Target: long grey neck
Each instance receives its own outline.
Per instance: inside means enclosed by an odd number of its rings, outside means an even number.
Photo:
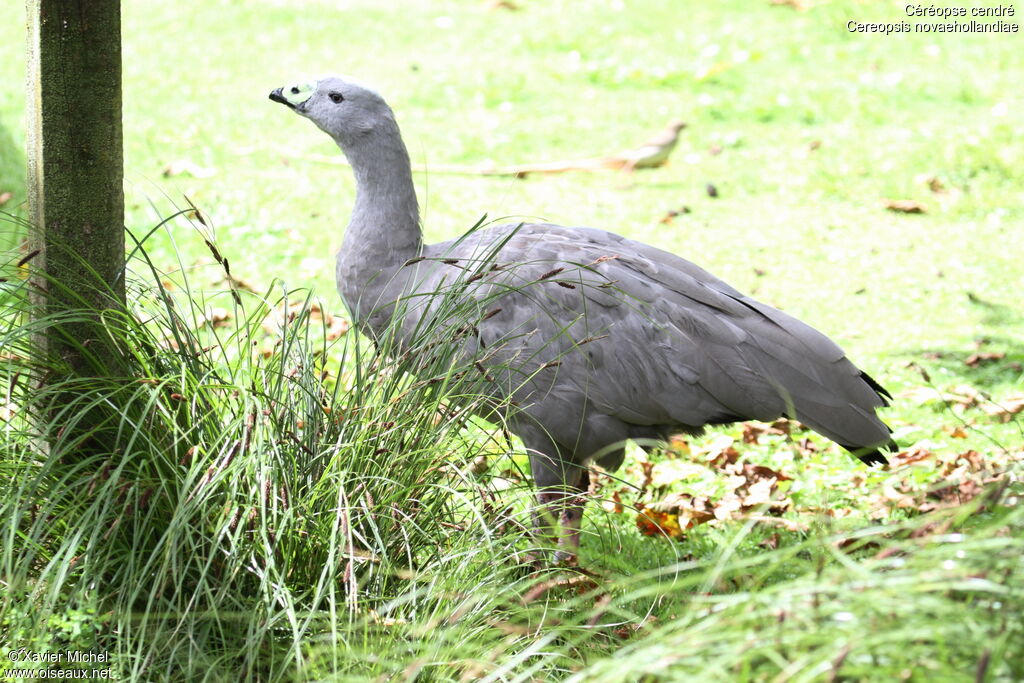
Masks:
[[[423,244],[418,207],[408,154],[397,126],[392,120],[387,120],[370,132],[341,146],[352,167],[356,181],[356,200],[338,257],[337,270],[338,289],[357,322],[373,323],[364,318],[382,303],[381,297],[386,287],[393,286],[396,273],[407,260],[418,255]]]

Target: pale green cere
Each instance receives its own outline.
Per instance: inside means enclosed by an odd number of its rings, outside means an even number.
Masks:
[[[310,80],[305,82],[292,85],[283,89],[283,95],[292,105],[299,106],[308,100],[312,95],[316,88],[316,80]]]

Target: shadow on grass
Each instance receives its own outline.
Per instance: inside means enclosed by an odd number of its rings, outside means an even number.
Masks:
[[[1024,329],[1024,311],[1007,304],[983,299],[972,293],[967,293],[968,299],[977,316],[978,335],[973,346],[957,348],[921,348],[908,350],[905,355],[917,362],[926,361],[929,368],[941,369],[958,382],[988,391],[1018,383],[1024,375],[1024,342],[1017,332]],[[999,334],[986,334],[985,330],[997,330]]]

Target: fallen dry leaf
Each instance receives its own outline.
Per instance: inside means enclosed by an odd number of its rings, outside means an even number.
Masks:
[[[652,488],[658,489],[667,487],[674,483],[701,476],[707,471],[705,467],[691,462],[679,459],[661,460],[653,466],[650,484]]]
[[[735,513],[739,512],[743,506],[742,502],[739,497],[733,493],[722,497],[717,503],[714,508],[714,515],[716,519],[721,520],[731,519]]]
[[[232,318],[231,314],[227,309],[220,307],[213,307],[207,309],[203,315],[197,320],[197,327],[201,327],[208,325],[213,328],[219,328],[229,325]]]
[[[797,520],[787,519],[781,517],[752,514],[744,518],[750,520],[762,525],[780,528],[790,532],[807,532],[809,529],[808,525]]]
[[[325,338],[329,341],[333,341],[339,338],[348,332],[350,328],[350,324],[347,319],[336,315],[329,315],[327,318],[328,324]]]
[[[616,514],[621,514],[624,510],[624,508],[619,491],[614,491],[609,499],[602,501],[602,508],[611,513]]]
[[[978,367],[983,364],[993,362],[1005,358],[1005,352],[978,352],[971,355],[964,361],[967,366],[974,368]]]
[[[282,304],[271,310],[261,323],[263,330],[268,334],[274,336],[280,335],[286,326],[293,322],[305,308],[310,322],[323,322],[327,341],[332,341],[346,334],[350,328],[350,322],[345,318],[325,312],[317,301],[310,302],[307,310],[305,301],[292,301],[286,307]]]
[[[968,385],[956,385],[943,392],[931,387],[914,387],[900,392],[897,397],[903,399],[907,399],[918,405],[923,405],[930,402],[938,401],[949,404],[953,407],[954,412],[962,413],[966,409],[983,403],[988,399],[976,389]]]
[[[986,463],[982,455],[976,451],[972,450],[961,453],[958,459],[963,460],[968,464],[971,471],[976,472],[986,469]]]
[[[699,456],[705,456],[708,461],[709,466],[714,467],[721,468],[736,461],[739,457],[739,453],[733,446],[734,441],[732,437],[724,434],[720,434],[711,440],[694,453]]]
[[[915,446],[905,451],[898,452],[892,459],[902,465],[906,465],[915,463],[934,458],[935,453],[923,446]]]
[[[198,179],[202,179],[211,177],[215,175],[216,171],[210,168],[203,167],[189,160],[176,160],[166,165],[161,173],[165,177],[172,177],[180,175],[188,175]]]
[[[941,428],[953,438],[957,438],[962,439],[967,438],[968,435],[966,430],[963,425],[959,425],[951,426],[945,425]]]
[[[743,468],[743,472],[748,480],[767,479],[772,479],[778,481],[791,480],[791,478],[766,466],[744,463]]]
[[[521,8],[516,4],[508,0],[489,0],[485,3],[485,7],[490,10],[498,10],[502,9],[512,11],[517,11]]]
[[[685,530],[712,520],[715,516],[706,497],[695,497],[686,493],[674,493],[650,507],[638,505],[637,525],[641,532],[647,535],[667,535],[673,538],[682,538]]]
[[[565,588],[580,596],[600,587],[591,577],[585,574],[576,574],[568,577],[561,577],[538,583],[528,590],[521,599],[524,604],[529,604],[554,588]]]
[[[645,491],[649,487],[650,487],[653,481],[653,471],[654,465],[651,461],[644,460],[639,463],[643,474],[643,478],[640,487],[641,491]]]
[[[771,495],[776,484],[776,480],[774,478],[758,480],[749,486],[747,495],[743,498],[742,502],[744,507],[756,507],[772,504]]]
[[[799,11],[805,11],[810,8],[811,4],[808,0],[770,0],[770,4],[774,6],[787,6]]]
[[[742,439],[744,443],[753,444],[758,443],[759,436],[764,435],[775,435],[782,436],[788,434],[788,422],[785,430],[773,424],[768,424],[756,422],[743,422],[743,430]]]
[[[675,539],[680,539],[684,538],[683,530],[680,525],[678,515],[672,512],[660,511],[640,505],[636,520],[636,525],[641,534],[649,536],[665,536]]]
[[[668,453],[672,455],[688,455],[691,451],[690,443],[687,439],[680,435],[674,435],[668,439]]]
[[[1018,394],[1009,396],[998,401],[992,401],[981,405],[981,410],[988,415],[996,418],[1003,422],[1010,422],[1014,415],[1024,411],[1024,394]]]
[[[894,200],[890,199],[883,202],[884,208],[892,212],[911,214],[922,214],[926,212],[925,206],[919,202],[912,200]]]
[[[796,444],[798,452],[803,456],[809,456],[817,453],[819,449],[815,443],[808,437],[804,437]]]
[[[658,222],[662,224],[668,224],[672,223],[674,219],[680,215],[691,213],[691,209],[686,205],[682,205],[677,209],[668,210],[663,216],[658,219]]]

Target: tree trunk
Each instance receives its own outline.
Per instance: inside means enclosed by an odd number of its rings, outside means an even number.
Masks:
[[[75,319],[49,327],[41,340],[52,356],[61,356],[74,372],[90,374],[116,371],[117,365],[99,317],[104,310],[125,308],[123,159],[121,109],[121,41],[119,0],[27,0],[28,28],[28,125],[27,138],[29,218],[35,228],[29,245],[32,252],[38,251],[31,261],[42,315],[72,310],[83,313]]]

